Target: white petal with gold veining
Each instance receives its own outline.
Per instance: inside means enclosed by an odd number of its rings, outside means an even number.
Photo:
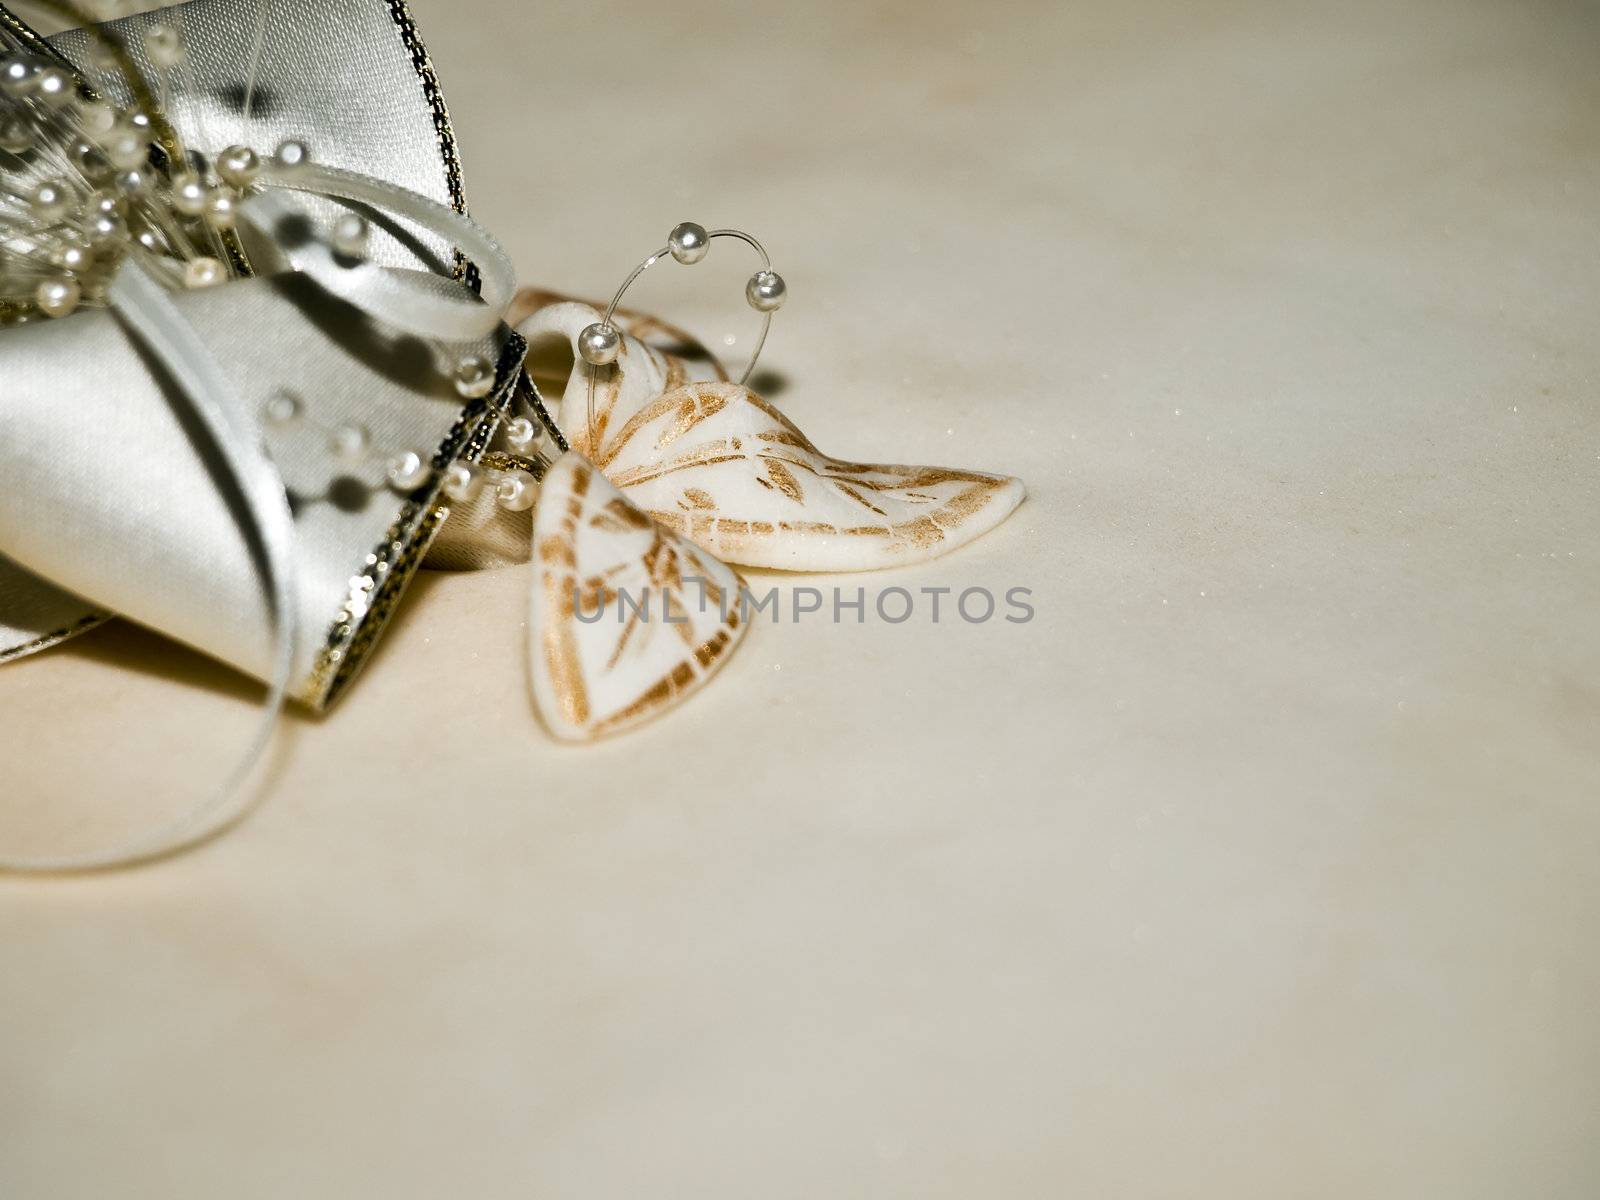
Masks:
[[[741,580],[731,569],[703,550],[656,523],[627,500],[582,456],[572,451],[557,461],[543,481],[533,529],[535,579],[530,611],[530,666],[535,703],[550,731],[564,740],[583,740],[631,727],[669,708],[699,688],[724,662],[745,631],[739,599]]]
[[[597,464],[638,507],[720,557],[746,565],[806,571],[852,571],[915,563],[946,553],[998,525],[1025,497],[1020,479],[955,468],[850,463],[825,456],[774,406],[742,387],[727,383],[698,383],[663,393],[609,431]]]

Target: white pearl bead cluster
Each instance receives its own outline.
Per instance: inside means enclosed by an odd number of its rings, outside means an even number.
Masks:
[[[484,467],[477,463],[458,460],[445,468],[441,488],[444,495],[453,502],[466,503],[478,499],[486,488],[492,488],[496,504],[507,511],[526,511],[537,499],[538,485],[532,474],[519,468],[507,470]]]
[[[210,157],[184,149],[166,120],[92,96],[68,70],[36,55],[0,23],[0,269],[0,324],[67,316],[84,305],[103,305],[116,270],[129,254],[143,253],[146,267],[173,287],[202,288],[224,283],[237,273],[235,230],[240,205],[268,167],[254,148],[235,144]],[[404,494],[420,489],[435,476],[431,460],[424,452],[375,447],[370,430],[358,423],[318,426],[294,395],[280,391],[263,405],[262,422],[271,435],[310,425],[323,436],[334,458],[351,465],[381,463],[388,486]],[[534,475],[522,470],[493,471],[458,461],[443,470],[440,487],[451,500],[471,500],[492,482],[497,503],[514,512],[528,509],[538,492]],[[188,54],[179,16],[147,26],[141,36],[146,57],[160,77],[142,93],[170,95],[173,73],[183,68]],[[496,366],[480,354],[467,354],[451,364],[456,393],[469,401],[487,397],[496,387]],[[355,212],[337,217],[328,235],[329,248],[345,259],[365,260],[372,230]],[[84,63],[115,77],[108,88],[88,79],[102,95],[126,94],[128,57],[116,42],[97,40]],[[312,161],[307,143],[292,138],[277,145],[270,168],[280,178]],[[534,454],[545,429],[521,416],[507,423],[506,442],[516,454]],[[84,0],[93,15],[107,21],[123,14],[125,0]],[[28,181],[7,189],[6,175]]]
[[[236,275],[234,229],[240,204],[264,166],[255,149],[232,145],[211,158],[183,149],[173,128],[145,113],[90,97],[68,71],[27,51],[0,28],[0,52],[16,51],[0,60],[0,173],[30,181],[14,189],[0,188],[0,324],[25,321],[36,315],[66,317],[84,305],[102,305],[122,259],[137,251],[147,255],[146,267],[172,287],[207,288]],[[187,52],[180,24],[163,22],[148,26],[142,35],[147,58],[163,75],[160,92],[170,92],[170,73],[183,67]],[[310,160],[305,143],[290,139],[276,148],[277,169],[290,170]],[[101,43],[89,60],[120,79],[123,62],[113,46]],[[105,95],[124,90],[114,86],[98,88]]]
[[[532,473],[519,467],[503,468],[486,468],[476,464],[458,461],[446,469],[443,485],[444,494],[453,501],[466,502],[476,499],[486,486],[492,487],[496,505],[505,510],[515,512],[525,511],[532,507],[538,496],[538,483]],[[507,421],[504,430],[506,443],[517,457],[537,453],[537,446],[546,434],[543,426],[528,418],[518,416]]]
[[[509,511],[524,511],[531,508],[537,496],[537,483],[532,474],[519,468],[493,472],[496,501],[500,507]],[[504,426],[505,442],[513,454],[525,457],[537,454],[546,431],[540,423],[527,417],[518,416],[509,419]]]
[[[538,483],[531,473],[520,468],[508,469],[482,466],[476,463],[457,461],[445,469],[442,492],[451,500],[464,503],[476,500],[487,488],[491,488],[496,505],[505,511],[518,512],[529,510],[538,499]]]

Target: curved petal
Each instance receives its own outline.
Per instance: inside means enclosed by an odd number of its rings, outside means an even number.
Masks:
[[[681,360],[687,365],[690,379],[725,380],[730,378],[725,367],[715,354],[690,332],[651,313],[623,306],[616,309],[614,320],[621,331],[667,355]],[[589,308],[593,314],[588,321],[599,321],[600,314],[595,301],[545,288],[526,286],[517,291],[505,318],[507,324],[517,327],[544,308],[561,303],[577,303]]]
[[[543,481],[533,526],[535,581],[530,609],[530,665],[535,702],[550,732],[564,740],[583,740],[629,728],[675,705],[700,687],[719,668],[746,632],[738,593],[743,583],[731,569],[699,548],[658,525],[626,499],[583,457],[572,451],[557,461]]]
[[[658,394],[688,384],[690,376],[684,361],[656,349],[632,334],[619,322],[623,340],[616,363],[605,367],[592,367],[576,355],[577,337],[586,326],[600,320],[600,312],[581,302],[560,302],[543,307],[516,327],[529,344],[529,368],[537,373],[539,361],[553,339],[566,343],[560,366],[570,364],[570,374],[561,399],[557,419],[572,449],[594,458],[589,429],[589,383],[595,380],[593,420],[597,446],[605,447],[617,428]]]
[[[953,468],[850,463],[826,456],[771,404],[742,387],[724,382],[687,385],[660,395],[607,432],[597,464],[631,501],[660,522],[720,557],[745,565],[807,571],[852,571],[915,563],[944,554],[998,525],[1025,497],[1024,485],[1016,478]]]

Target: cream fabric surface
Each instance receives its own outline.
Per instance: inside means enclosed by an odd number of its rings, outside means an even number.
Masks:
[[[23,1197],[873,1197],[1592,1197],[1600,1177],[1600,960],[1587,918],[1600,902],[1600,560],[1597,556],[1600,27],[1591,7],[1556,3],[1193,3],[549,4],[413,0],[461,132],[473,210],[506,240],[529,281],[602,295],[680,219],[740,225],[760,235],[793,289],[766,356],[770,394],[822,445],[880,457],[977,463],[1024,478],[1031,497],[1005,525],[951,557],[854,586],[1033,588],[1031,624],[761,622],[717,681],[668,719],[597,748],[556,746],[531,717],[521,643],[527,572],[425,573],[364,677],[329,719],[290,721],[268,794],[250,821],[201,851],[133,873],[67,881],[0,881],[0,1195]],[[248,726],[252,694],[228,673],[121,626],[0,671],[7,836],[45,839],[82,811],[42,797],[94,792],[102,819],[131,819],[170,783],[221,768]],[[718,255],[629,294],[717,343],[754,332],[738,295],[749,261]]]

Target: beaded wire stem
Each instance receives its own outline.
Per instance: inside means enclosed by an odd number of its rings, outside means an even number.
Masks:
[[[734,229],[707,230],[694,222],[684,222],[673,228],[666,245],[652,254],[635,267],[615,293],[601,320],[586,327],[578,337],[579,356],[589,365],[599,367],[614,364],[620,352],[621,336],[614,322],[615,313],[625,293],[642,274],[662,258],[670,256],[679,263],[692,266],[704,260],[714,239],[731,237],[752,246],[762,260],[762,268],[748,279],[745,298],[751,307],[764,315],[753,353],[738,383],[745,385],[754,373],[769,332],[773,314],[787,299],[787,287],[782,277],[772,270],[770,257],[760,242],[748,233]],[[586,412],[589,453],[597,453],[594,401],[597,371],[588,372]]]

